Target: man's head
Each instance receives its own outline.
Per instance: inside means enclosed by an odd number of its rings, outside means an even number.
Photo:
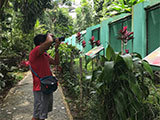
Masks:
[[[37,46],[44,42],[45,42],[47,35],[45,34],[38,34],[38,35],[34,37],[34,44]]]

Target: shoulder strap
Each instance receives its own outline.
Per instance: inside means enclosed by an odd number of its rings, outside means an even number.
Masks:
[[[31,65],[29,65],[30,70],[40,79],[41,79],[36,72],[32,69]]]

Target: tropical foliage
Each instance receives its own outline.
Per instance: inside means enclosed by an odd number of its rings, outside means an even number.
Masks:
[[[82,76],[78,73],[80,72],[79,63],[80,51],[75,47],[74,47],[65,43],[60,45],[59,49],[61,62],[60,66],[53,66],[62,72],[60,74],[62,84],[65,88],[67,95],[72,97],[71,103],[73,102],[79,111],[81,119],[111,120],[148,119],[158,119],[159,113],[159,92],[153,83],[154,77],[152,70],[146,61],[142,60],[139,54],[135,53],[123,55],[117,54],[114,52],[110,45],[108,47],[106,51],[106,56],[102,56],[98,61],[94,61],[94,60],[87,65],[90,70],[84,68],[84,61],[83,66]],[[102,20],[110,16],[127,12],[131,13],[131,7],[136,4],[145,0],[93,0],[93,5],[91,1],[83,0],[81,2],[81,6],[76,9],[77,16],[74,20],[68,15],[71,7],[67,8],[59,7],[63,5],[71,6],[72,0],[38,0],[40,1],[32,0],[25,1],[21,0],[1,0],[0,3],[0,91],[4,89],[8,85],[13,84],[13,82],[16,78],[12,72],[20,71],[19,64],[22,59],[28,59],[29,52],[33,47],[33,39],[35,35],[40,33],[44,34],[48,31],[52,33],[57,37],[65,36],[67,37],[80,31],[86,30],[86,28],[99,23]],[[80,88],[79,79],[82,79],[82,84],[83,96],[82,103],[80,106]],[[52,56],[54,56],[54,48],[47,52]],[[91,70],[90,67],[95,63],[96,69]],[[96,43],[92,37],[91,39],[91,46]],[[92,78],[86,76],[92,72]],[[82,42],[85,48],[86,43]],[[96,45],[100,45],[99,41]],[[127,32],[123,30],[122,33]]]
[[[67,89],[72,89],[68,95],[74,95],[74,96],[70,102],[75,103],[75,106],[79,109],[79,114],[78,119],[101,120],[112,120],[139,119],[137,120],[145,119],[147,120],[159,118],[159,94],[160,92],[154,83],[154,76],[153,72],[151,68],[147,62],[141,59],[141,57],[138,53],[134,53],[123,55],[114,52],[110,45],[106,50],[106,57],[102,56],[98,63],[100,63],[92,72],[92,79],[88,75],[88,69],[85,69],[83,64],[83,77],[82,81],[83,89],[83,103],[80,108],[79,103],[80,105],[80,99],[75,101],[74,97],[75,98],[80,97],[79,93],[78,95],[74,93],[80,92],[80,85],[76,82],[76,89],[72,86],[64,85],[67,86]],[[70,80],[70,84],[75,84],[75,81]],[[94,64],[98,64],[95,61]],[[69,75],[67,73],[66,77]],[[69,87],[73,87],[73,88],[69,88]]]
[[[117,15],[123,13],[131,13],[132,11],[132,6],[141,2],[146,1],[144,0],[93,0],[94,2],[94,10],[95,8],[97,18],[99,18],[101,20],[108,18],[110,16]]]
[[[69,16],[69,10],[66,8],[56,8],[52,10],[49,10],[45,11],[43,15],[40,18],[40,20],[41,24],[45,24],[46,25],[45,28],[50,32],[53,34],[54,34],[55,37],[59,37],[63,36],[68,37],[72,35],[73,33],[73,20],[71,16]]]
[[[67,90],[68,94],[67,92],[68,95],[71,94],[75,96],[76,97],[78,97],[79,92],[78,87],[79,89],[78,78],[79,78],[78,75],[79,70],[78,69],[80,68],[76,67],[75,69],[74,63],[74,59],[78,58],[79,56],[79,50],[75,47],[71,45],[67,45],[66,43],[62,43],[59,48],[60,60],[60,65],[58,66],[54,66],[55,70],[60,72],[58,76],[59,76],[61,80],[59,81],[64,85]],[[54,56],[55,52],[54,48],[49,50],[48,49],[48,53],[52,56]],[[57,67],[58,69],[55,68]]]
[[[82,31],[86,29],[86,28],[91,26],[95,24],[97,24],[97,22],[98,18],[97,20],[95,19],[94,18],[94,13],[95,15],[94,9],[93,9],[91,4],[88,4],[90,3],[86,0],[82,0],[81,2],[81,6],[77,8],[76,9],[76,20],[74,24],[75,28],[75,32]]]
[[[102,57],[101,61],[102,65],[98,67],[95,71],[94,70],[92,76],[93,86],[94,86],[90,100],[90,105],[91,110],[90,114],[93,114],[88,118],[92,119],[96,117],[100,120],[110,120],[117,119],[115,120],[136,119],[153,119],[160,115],[156,112],[159,111],[159,104],[158,97],[155,103],[151,103],[150,99],[152,95],[153,90],[156,97],[159,94],[154,91],[157,91],[153,83],[153,73],[151,68],[147,62],[142,60],[137,53],[123,55],[117,54],[115,54],[113,50],[110,45],[109,45],[106,51],[106,57]],[[151,114],[153,113],[150,111],[154,111],[155,114]]]

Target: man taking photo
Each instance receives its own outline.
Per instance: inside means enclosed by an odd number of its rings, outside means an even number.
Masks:
[[[38,74],[40,78],[47,76],[51,76],[52,74],[51,70],[50,69],[50,64],[57,65],[59,64],[59,57],[58,48],[60,44],[60,40],[58,38],[54,40],[53,41],[53,36],[52,34],[42,35],[44,34],[40,34],[36,36],[35,36],[34,40],[35,48],[30,52],[29,57],[29,62],[32,69]],[[44,94],[41,90],[41,85],[40,80],[32,71],[33,81],[33,86],[34,104],[34,109],[33,116],[32,120],[44,120],[47,118],[48,112],[52,111],[53,99],[53,93],[49,94]],[[53,60],[46,52],[52,44],[53,42],[54,41],[55,43],[55,57]]]

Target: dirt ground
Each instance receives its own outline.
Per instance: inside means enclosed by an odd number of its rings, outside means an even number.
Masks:
[[[33,88],[32,81],[32,77],[30,71],[29,71],[23,80],[18,83],[14,88],[12,88],[6,97],[3,103],[1,104],[0,105],[0,120],[31,120],[33,111],[33,97],[32,86]],[[61,91],[61,89],[58,89],[55,93],[54,91],[53,111],[49,113],[48,118],[47,120],[70,120],[69,118],[68,110],[65,103],[63,95]]]

